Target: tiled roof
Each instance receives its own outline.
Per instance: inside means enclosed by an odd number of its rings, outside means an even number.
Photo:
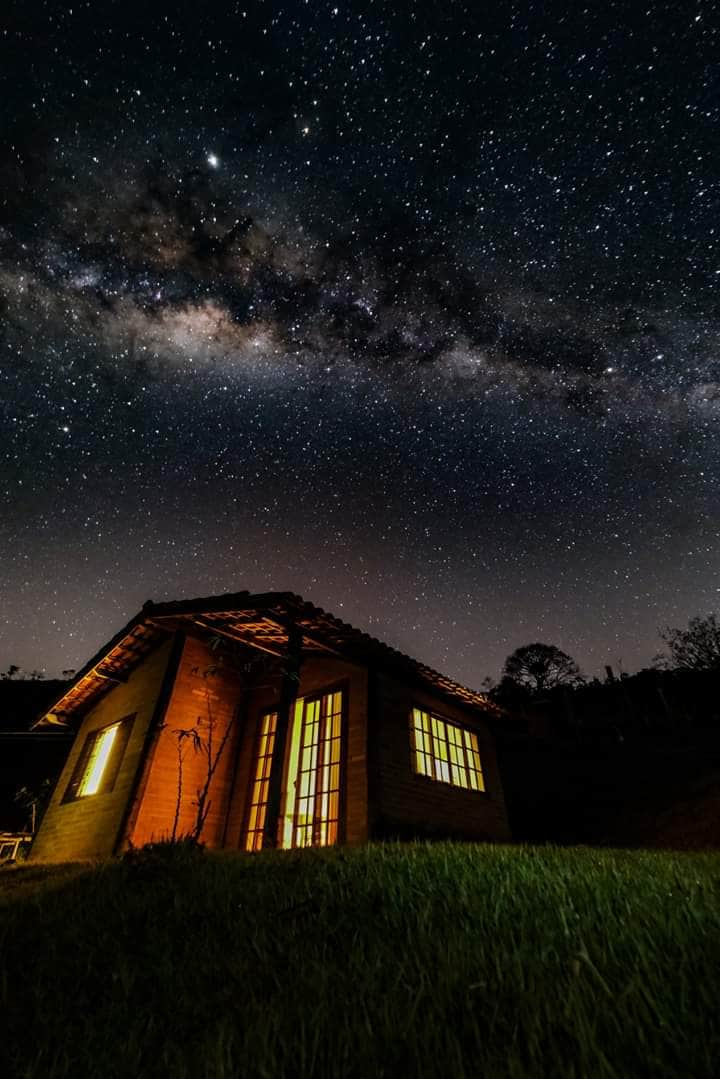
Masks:
[[[134,619],[91,659],[51,708],[38,720],[38,725],[67,724],[73,716],[80,716],[114,685],[127,679],[129,672],[155,647],[175,630],[193,628],[224,636],[280,657],[287,651],[289,627],[295,626],[301,633],[303,650],[307,652],[328,652],[350,661],[374,667],[437,692],[455,702],[493,714],[501,713],[485,696],[462,685],[346,623],[293,593],[281,592],[258,594],[239,592],[224,595],[156,604],[148,601]]]

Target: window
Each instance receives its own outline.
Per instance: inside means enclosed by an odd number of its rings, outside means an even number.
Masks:
[[[312,698],[299,699],[296,703],[291,734],[287,787],[281,823],[281,842],[283,847],[298,847],[331,845],[337,842],[340,816],[340,777],[343,701],[343,694],[340,690]]]
[[[133,715],[88,734],[76,764],[63,801],[75,800],[110,791],[114,786],[127,742],[134,717]]]
[[[279,845],[283,848],[332,845],[338,841],[340,816],[342,736],[344,696],[341,690],[296,700],[292,714],[287,744],[287,759],[279,825]],[[277,711],[261,716],[255,752],[244,846],[249,852],[262,849],[270,775],[277,720]]]
[[[267,805],[270,770],[274,745],[277,720],[277,712],[269,712],[260,717],[257,747],[255,753],[255,761],[245,844],[245,850],[256,851],[263,848],[263,833]]]
[[[416,773],[442,782],[477,791],[485,790],[477,737],[476,733],[414,707],[411,718],[411,741]]]

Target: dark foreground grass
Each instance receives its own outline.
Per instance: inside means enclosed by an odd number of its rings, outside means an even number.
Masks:
[[[256,855],[177,852],[88,867],[24,868],[0,872],[0,1048],[5,1075],[26,1079],[164,1076],[173,1077],[478,1077],[714,1077],[720,1073],[720,855],[441,845]]]

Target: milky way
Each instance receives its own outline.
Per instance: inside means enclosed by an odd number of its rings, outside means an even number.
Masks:
[[[508,651],[536,638],[563,646],[592,674],[608,662],[634,670],[658,650],[657,628],[717,609],[720,586],[720,340],[717,160],[719,23],[711,5],[657,5],[644,14],[625,5],[507,4],[484,16],[466,5],[287,4],[138,6],[10,4],[0,23],[5,135],[0,153],[0,280],[3,484],[0,661],[56,671],[79,664],[144,601],[242,589],[291,589],[471,685],[497,673]]]

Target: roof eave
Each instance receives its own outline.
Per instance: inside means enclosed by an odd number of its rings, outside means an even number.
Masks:
[[[139,627],[152,626],[161,637],[169,631],[162,628],[163,620],[202,614],[209,615],[245,609],[264,609],[275,614],[279,625],[312,615],[329,620],[336,631],[353,633],[354,639],[332,643],[332,651],[351,662],[358,662],[368,666],[377,665],[391,672],[394,668],[399,677],[410,677],[450,702],[460,705],[489,719],[500,718],[501,710],[484,696],[457,683],[429,667],[344,622],[294,593],[286,592],[253,593],[244,591],[216,596],[155,604],[150,601],[101,649],[83,667],[56,700],[32,726],[31,730],[55,727],[68,730],[71,725],[68,721],[88,700],[95,701],[103,695],[99,680],[122,681],[121,674],[129,664],[120,651],[118,665],[111,670],[103,670],[102,666],[116,649],[132,640]],[[95,692],[90,688],[87,694],[78,700],[76,691],[82,682],[93,677],[97,683]],[[322,627],[305,627],[308,637],[322,638]],[[366,647],[377,650],[375,656],[361,654]]]
[[[145,621],[147,604],[125,626],[112,637],[110,641],[94,654],[88,662],[76,673],[71,682],[59,695],[48,709],[31,725],[30,730],[58,727],[69,729],[71,725],[65,720],[73,713],[64,711],[59,707],[66,698],[70,696],[83,680],[96,671],[117,646],[130,637],[135,629]]]

